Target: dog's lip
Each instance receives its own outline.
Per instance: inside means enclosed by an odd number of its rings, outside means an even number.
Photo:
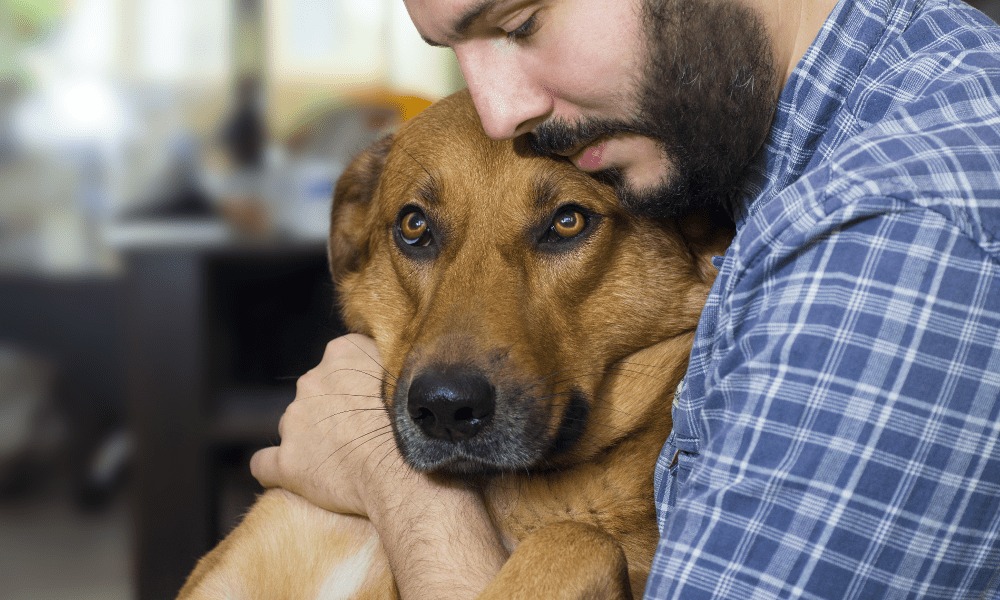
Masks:
[[[453,456],[441,461],[431,469],[434,472],[459,475],[487,475],[501,471],[501,466],[497,465],[468,456]]]
[[[481,449],[471,449],[456,444],[444,449],[439,445],[428,454],[426,448],[421,451],[413,448],[403,453],[405,459],[414,468],[420,471],[445,474],[466,475],[488,475],[507,471],[522,470],[532,465],[526,463],[510,464],[503,461],[495,461],[485,457]]]

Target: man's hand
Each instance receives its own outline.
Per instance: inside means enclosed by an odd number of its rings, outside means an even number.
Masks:
[[[334,512],[368,516],[369,497],[376,493],[375,501],[391,499],[377,497],[380,482],[389,477],[413,479],[415,475],[403,461],[396,448],[387,415],[380,398],[381,367],[378,362],[378,353],[372,340],[361,335],[348,335],[329,342],[321,363],[298,380],[295,399],[287,408],[279,424],[280,446],[263,449],[255,454],[251,461],[251,472],[264,487],[281,487],[305,497],[318,506]]]
[[[321,363],[298,380],[295,400],[288,406],[279,426],[281,446],[261,450],[251,459],[251,471],[264,487],[281,487],[302,496],[314,504],[331,511],[369,516],[379,534],[400,592],[404,598],[472,598],[492,580],[508,556],[478,492],[458,482],[439,481],[411,469],[399,454],[380,395],[380,382],[383,370],[373,341],[363,336],[350,334],[329,343]]]

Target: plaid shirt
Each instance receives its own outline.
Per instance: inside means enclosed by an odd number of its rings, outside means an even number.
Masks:
[[[737,237],[725,257],[716,260],[720,272],[701,319],[688,372],[674,402],[674,429],[656,468],[655,490],[661,537],[646,592],[652,598],[825,598],[1000,599],[1000,29],[963,3],[945,0],[842,0],[788,81],[781,96],[775,123],[737,219]]]

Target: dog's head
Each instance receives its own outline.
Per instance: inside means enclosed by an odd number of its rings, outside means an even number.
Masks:
[[[462,92],[439,102],[354,160],[337,185],[331,222],[330,262],[346,323],[352,330],[373,336],[383,357],[383,396],[401,453],[417,470],[483,473],[543,467],[589,457],[628,431],[606,425],[624,414],[642,418],[644,398],[624,398],[609,407],[599,393],[614,365],[639,350],[693,330],[712,279],[707,256],[724,248],[727,240],[704,231],[688,237],[677,223],[637,218],[624,211],[611,190],[564,162],[530,155],[514,142],[495,142],[485,137],[468,94]]]

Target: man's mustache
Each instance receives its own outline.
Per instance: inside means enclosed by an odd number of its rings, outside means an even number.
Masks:
[[[559,119],[554,119],[544,122],[525,137],[532,151],[539,155],[548,156],[556,155],[565,156],[573,154],[602,138],[629,133],[633,134],[650,135],[649,129],[637,124],[623,121],[590,118],[586,118],[574,123]]]

